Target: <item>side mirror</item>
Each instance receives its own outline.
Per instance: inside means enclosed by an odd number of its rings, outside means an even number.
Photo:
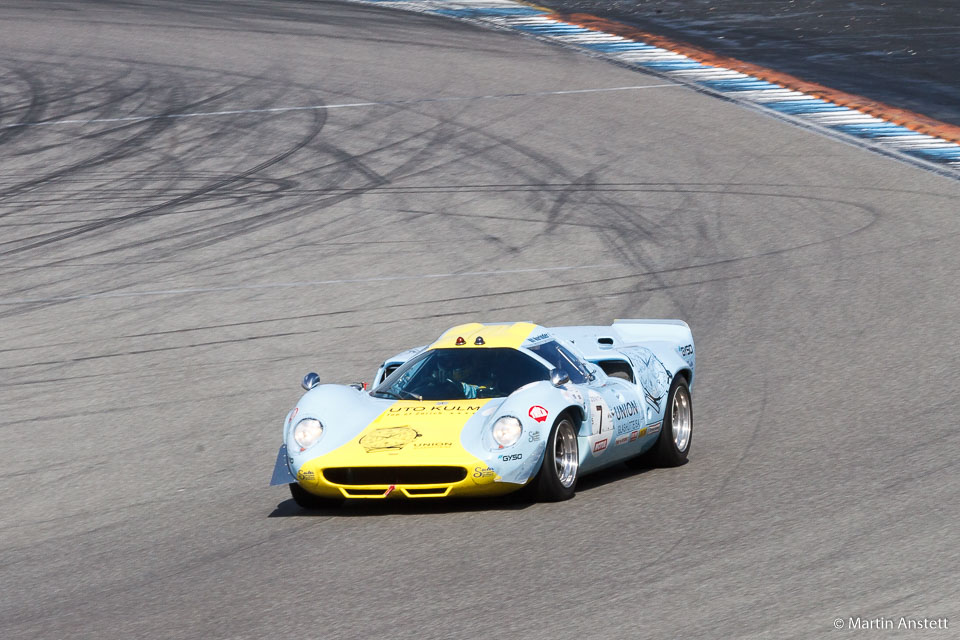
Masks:
[[[556,387],[564,385],[570,382],[570,378],[568,373],[559,369],[560,368],[555,368],[551,375],[551,384]]]
[[[320,378],[318,374],[314,372],[310,372],[304,376],[301,384],[304,389],[308,391],[317,386],[320,382]]]

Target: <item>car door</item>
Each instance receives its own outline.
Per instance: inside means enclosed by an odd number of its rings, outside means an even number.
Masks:
[[[589,363],[570,348],[556,340],[549,340],[530,347],[531,351],[567,375],[571,380],[565,387],[570,399],[584,407],[588,420],[580,435],[581,461],[585,468],[599,466],[628,457],[638,452],[637,442],[643,419],[637,412],[641,409],[638,393],[630,382],[607,377],[596,365]],[[633,446],[621,446],[633,442]],[[635,432],[631,441],[631,431]],[[639,426],[631,427],[639,422]]]

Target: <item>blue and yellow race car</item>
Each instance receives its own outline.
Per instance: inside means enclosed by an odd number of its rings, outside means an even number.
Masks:
[[[692,393],[695,367],[694,343],[688,324],[678,320],[617,320],[610,326],[543,327],[529,322],[460,325],[450,329],[431,345],[405,351],[381,364],[370,390],[361,385],[320,384],[317,373],[309,373],[302,382],[306,392],[284,419],[283,436],[271,484],[288,484],[296,504],[306,508],[331,507],[350,497],[367,499],[497,495],[525,489],[533,500],[558,501],[573,497],[580,476],[622,462],[676,467],[688,459],[693,427]]]

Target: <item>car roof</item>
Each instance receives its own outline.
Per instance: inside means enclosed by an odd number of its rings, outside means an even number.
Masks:
[[[520,348],[534,333],[545,333],[544,328],[530,322],[516,322],[512,323],[470,323],[456,326],[448,330],[429,346],[428,349],[447,348]]]

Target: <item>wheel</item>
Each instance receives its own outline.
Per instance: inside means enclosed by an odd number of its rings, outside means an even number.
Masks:
[[[340,506],[343,502],[343,499],[329,498],[320,497],[308,492],[296,483],[290,483],[289,486],[291,494],[296,504],[302,508],[311,510],[316,509],[332,508]]]
[[[688,384],[683,376],[677,376],[672,384],[668,397],[667,409],[659,436],[653,447],[644,453],[627,460],[626,464],[633,468],[647,468],[652,466],[667,467],[679,466],[686,463],[692,438],[693,420],[692,402]]]
[[[540,471],[531,483],[531,497],[543,502],[557,502],[572,498],[575,492],[579,468],[579,453],[576,428],[569,415],[564,414],[553,427],[547,445]]]
[[[630,461],[643,466],[675,467],[686,463],[692,439],[693,423],[693,415],[692,402],[688,384],[683,376],[677,375],[674,380],[668,396],[667,408],[658,440],[648,452]]]

